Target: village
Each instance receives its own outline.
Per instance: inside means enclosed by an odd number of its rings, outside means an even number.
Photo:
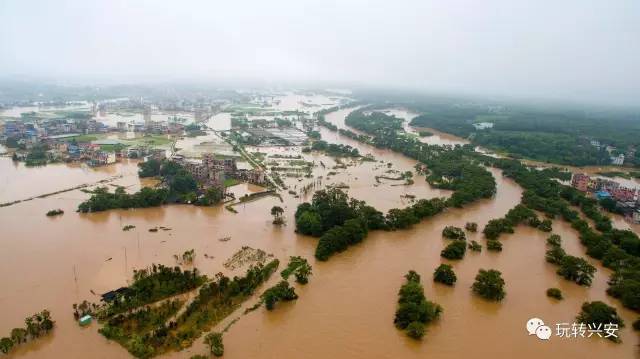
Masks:
[[[622,185],[616,181],[598,177],[593,177],[586,174],[577,173],[572,176],[571,185],[579,191],[592,194],[594,198],[600,201],[606,200],[615,202],[615,206],[611,208],[616,212],[623,215],[627,218],[635,223],[640,223],[640,191],[636,188],[630,188]]]

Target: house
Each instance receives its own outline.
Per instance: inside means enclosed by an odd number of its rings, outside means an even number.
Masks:
[[[578,190],[583,192],[587,192],[589,188],[590,178],[588,175],[582,174],[574,174],[572,178],[571,185]]]
[[[614,165],[622,166],[624,164],[625,156],[624,154],[620,154],[616,157],[611,157],[611,163]]]
[[[115,290],[107,292],[101,295],[101,297],[102,301],[107,302],[111,302],[116,299],[118,295],[125,295],[131,290],[127,287],[122,287]]]

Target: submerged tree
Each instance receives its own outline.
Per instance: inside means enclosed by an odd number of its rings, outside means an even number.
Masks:
[[[283,212],[284,214],[284,210],[282,207],[278,206],[273,206],[271,209],[271,214],[274,218],[273,223],[274,224],[280,225],[284,223],[282,216]]]
[[[204,342],[210,347],[211,352],[214,356],[219,357],[223,356],[224,352],[223,336],[222,333],[216,332],[212,332],[205,336]]]
[[[453,270],[451,265],[445,264],[441,264],[434,272],[433,277],[435,282],[439,282],[451,286],[458,280]]]
[[[603,328],[612,324],[618,326],[619,328],[624,327],[624,321],[618,314],[616,309],[608,305],[601,301],[595,301],[591,302],[584,302],[581,308],[581,311],[576,318],[578,322],[590,325],[594,328]],[[620,341],[617,337],[610,336],[606,338],[615,341]]]
[[[475,281],[472,287],[473,292],[486,299],[496,301],[500,301],[504,298],[506,294],[504,290],[505,281],[501,276],[501,272],[493,269],[488,270],[480,269],[475,279]]]
[[[11,350],[14,345],[13,340],[12,342],[11,338],[5,337],[1,339],[0,340],[0,351],[5,354],[6,354]]]
[[[396,311],[394,322],[395,326],[399,329],[406,330],[406,334],[412,338],[419,339],[425,334],[425,325],[438,318],[442,312],[442,308],[437,304],[426,300],[423,287],[420,283],[420,276],[414,271],[410,271],[405,276],[406,282],[401,288],[399,292],[398,307]]]

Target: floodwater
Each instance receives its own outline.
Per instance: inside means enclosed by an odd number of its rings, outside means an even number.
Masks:
[[[392,232],[372,232],[364,242],[322,263],[312,257],[317,239],[296,235],[292,216],[300,199],[282,191],[283,203],[274,196],[235,206],[237,215],[220,206],[207,208],[175,204],[158,208],[112,211],[93,214],[79,214],[74,211],[87,194],[76,190],[0,208],[0,337],[23,323],[24,317],[48,307],[58,325],[51,335],[15,349],[8,357],[47,358],[130,358],[123,348],[97,334],[97,323],[82,329],[73,321],[71,303],[99,298],[94,295],[126,284],[134,268],[142,268],[152,263],[175,264],[173,256],[192,248],[196,251],[195,265],[209,276],[221,271],[233,275],[221,263],[245,244],[272,253],[285,264],[289,255],[300,255],[310,260],[314,273],[308,285],[296,287],[300,298],[294,302],[281,304],[271,313],[262,308],[242,317],[225,335],[225,358],[422,358],[496,357],[543,358],[638,357],[638,337],[630,328],[637,316],[604,294],[610,271],[588,258],[598,268],[592,288],[581,287],[556,276],[554,267],[544,261],[546,234],[522,225],[503,239],[503,253],[469,252],[462,261],[451,261],[459,280],[453,288],[431,282],[432,271],[444,260],[438,255],[447,242],[440,235],[446,225],[463,226],[466,221],[476,221],[481,229],[492,218],[500,217],[519,202],[522,188],[493,169],[498,186],[496,198],[480,201],[461,209],[451,209],[408,230]],[[408,192],[420,198],[447,196],[448,192],[430,188],[419,175],[412,186],[392,186],[392,181],[375,182],[374,175],[385,172],[389,161],[395,170],[410,170],[416,162],[398,154],[366,146],[322,128],[323,139],[355,146],[363,153],[372,153],[378,162],[359,163],[326,178],[336,161],[318,153],[305,154],[304,159],[314,161],[313,176],[323,175],[322,185],[344,181],[350,194],[385,210],[410,204],[401,195]],[[623,344],[584,338],[566,339],[553,336],[547,343],[526,335],[525,322],[532,317],[539,317],[555,331],[555,323],[573,322],[582,302],[600,299],[616,307],[628,325],[620,332]],[[65,165],[29,169],[13,165],[9,158],[0,158],[0,170],[11,189],[2,196],[19,199],[109,177],[106,169],[89,169],[90,175]],[[424,341],[414,342],[392,326],[398,290],[408,269],[421,273],[427,297],[445,308],[441,319],[429,326]],[[502,270],[508,296],[500,303],[490,303],[472,295],[470,287],[479,268]],[[554,233],[561,235],[567,253],[587,257],[575,233],[566,222],[554,221]],[[122,176],[116,182],[139,188],[134,162],[109,167]],[[285,207],[286,227],[274,227],[269,209],[276,204]],[[200,340],[190,349],[164,357],[183,358],[207,352]],[[545,290],[551,286],[561,288],[566,299],[558,303],[546,297]],[[327,115],[327,120],[338,125],[351,110],[341,110]],[[313,179],[286,178],[289,188],[302,186]],[[51,208],[63,208],[65,215],[50,218],[43,215]],[[239,193],[259,191],[255,186],[240,185],[231,188]],[[242,313],[242,308],[218,326],[218,330]],[[171,231],[148,232],[149,227],[168,226]],[[481,234],[471,234],[469,238],[485,244]],[[137,226],[127,233],[120,229],[128,223]],[[260,148],[273,154],[283,150]],[[232,237],[228,242],[218,241],[223,237]],[[254,304],[254,297],[245,306]]]

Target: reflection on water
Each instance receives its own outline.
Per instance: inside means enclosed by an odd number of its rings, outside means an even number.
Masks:
[[[77,190],[0,209],[0,287],[0,334],[22,325],[24,317],[45,307],[51,310],[58,326],[51,337],[18,348],[8,357],[49,358],[129,358],[129,354],[117,344],[106,341],[97,331],[98,324],[82,329],[73,320],[70,305],[83,299],[98,300],[91,292],[100,293],[126,284],[133,268],[142,268],[153,263],[176,264],[172,256],[192,248],[196,251],[195,265],[210,276],[220,271],[234,275],[222,266],[223,261],[244,245],[263,249],[284,261],[291,255],[301,255],[311,260],[314,275],[308,285],[297,289],[300,300],[280,305],[271,313],[262,308],[243,317],[225,335],[225,358],[423,358],[498,357],[545,358],[638,357],[637,336],[629,328],[636,316],[605,295],[609,271],[590,259],[598,269],[592,288],[583,288],[557,277],[554,267],[544,261],[546,234],[520,225],[515,234],[505,235],[503,253],[469,252],[463,261],[451,262],[459,279],[454,288],[433,284],[430,273],[444,260],[438,255],[446,243],[440,234],[445,225],[463,226],[467,221],[476,221],[481,228],[492,218],[501,217],[520,200],[522,189],[492,168],[499,189],[495,197],[458,209],[451,209],[406,231],[372,232],[364,242],[322,263],[312,257],[318,239],[296,235],[293,214],[300,199],[283,192],[283,202],[274,196],[235,206],[237,215],[219,206],[210,208],[181,205],[132,210],[118,210],[93,214],[77,214],[74,209],[88,195]],[[59,165],[30,169],[2,158],[0,168],[4,198],[19,198],[121,174],[118,183],[140,186],[134,162],[96,169]],[[324,183],[346,182],[350,194],[383,209],[406,205],[400,195],[408,192],[423,197],[447,196],[449,192],[430,188],[420,176],[412,186],[392,186],[390,182],[376,185],[375,175],[384,171],[379,162],[358,164],[325,178],[336,161],[322,154],[304,154],[305,160],[315,161],[314,177],[322,175]],[[549,323],[572,322],[583,301],[600,299],[616,307],[628,325],[621,333],[624,343],[616,344],[602,340],[552,338],[550,342],[541,342],[527,335],[524,324],[533,315]],[[442,319],[429,327],[425,339],[418,344],[393,327],[393,317],[402,276],[412,268],[422,275],[427,297],[444,307]],[[501,303],[490,303],[471,295],[470,286],[479,268],[495,268],[503,272],[508,297]],[[328,141],[352,145],[399,170],[411,169],[415,162],[395,153],[366,146],[322,128],[322,136]],[[561,234],[566,252],[587,257],[574,231],[566,222],[554,221],[554,233]],[[271,225],[270,208],[276,204],[284,207],[287,226],[280,228]],[[208,352],[201,340],[192,348],[165,357],[184,358]],[[548,287],[560,287],[567,299],[556,303],[544,295]],[[350,110],[343,110],[327,115],[327,120],[338,125]],[[43,215],[50,208],[62,208],[66,213],[54,219]],[[251,186],[241,185],[230,188],[239,194],[260,190]],[[312,179],[286,178],[289,187],[303,185]],[[164,225],[172,230],[153,233],[147,229]],[[134,231],[121,231],[126,224],[136,225]],[[468,236],[484,244],[481,233]],[[284,150],[259,148],[269,154]],[[232,237],[227,243],[217,240],[223,237]]]

